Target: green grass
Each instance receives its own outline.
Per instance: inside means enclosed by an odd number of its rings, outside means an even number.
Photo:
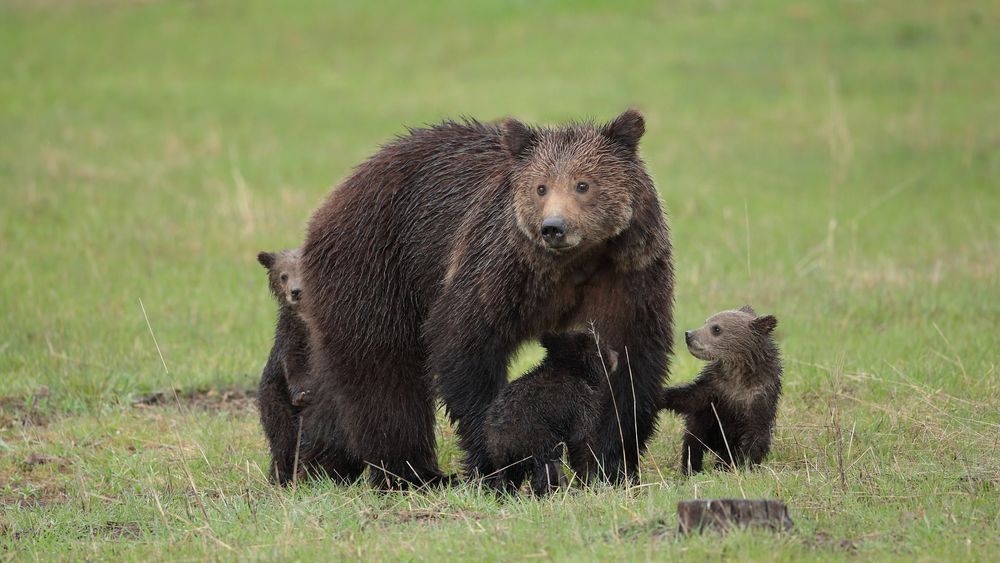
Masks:
[[[818,558],[995,560],[1000,550],[1000,106],[1000,17],[993,2],[663,2],[659,3],[451,2],[431,5],[299,2],[19,1],[0,3],[0,509],[0,559],[343,559],[583,559]],[[390,495],[320,483],[276,491],[264,480],[265,446],[251,402],[224,401],[139,409],[131,401],[152,390],[252,389],[269,349],[274,311],[255,252],[299,244],[305,222],[333,184],[404,127],[461,115],[553,122],[584,117],[609,118],[630,104],[643,109],[649,124],[641,149],[668,209],[676,253],[676,324],[679,331],[745,301],[777,315],[787,370],[774,452],[761,471],[682,478],[675,468],[681,427],[668,415],[644,460],[644,487],[571,491],[548,499],[501,502],[473,488]],[[797,529],[785,535],[753,533],[687,538],[677,536],[674,508],[680,498],[778,496],[788,501]],[[460,456],[450,427],[441,424],[441,463],[456,471]],[[692,378],[701,365],[679,347],[672,381]],[[530,347],[513,369],[525,370],[539,353]],[[166,370],[151,339],[140,300],[161,348]]]

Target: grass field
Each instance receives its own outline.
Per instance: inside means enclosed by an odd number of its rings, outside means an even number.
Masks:
[[[1000,6],[990,1],[781,2],[773,1],[570,2],[412,3],[214,2],[4,0],[0,7],[0,559],[663,559],[677,558],[998,560],[1000,538]],[[631,104],[645,111],[648,131],[641,148],[668,210],[677,259],[676,329],[695,327],[711,313],[748,302],[777,316],[787,375],[775,447],[761,471],[682,477],[676,469],[681,426],[667,415],[643,462],[643,487],[574,490],[542,500],[499,501],[470,486],[441,491],[386,495],[323,483],[276,491],[265,481],[266,453],[250,391],[269,351],[274,311],[255,252],[299,244],[308,215],[351,167],[407,126],[463,115],[544,122],[611,117]],[[779,497],[788,501],[797,529],[784,535],[751,533],[685,538],[676,534],[675,505],[679,499],[716,496]],[[440,462],[457,471],[460,452],[442,416]],[[671,380],[690,380],[701,366],[679,345]],[[523,372],[539,354],[530,346],[513,368]],[[134,404],[148,393],[165,390],[163,404]]]

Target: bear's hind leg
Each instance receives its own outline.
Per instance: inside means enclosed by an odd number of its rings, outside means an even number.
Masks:
[[[537,496],[543,496],[554,491],[565,484],[565,478],[561,469],[561,462],[558,460],[545,460],[537,458],[533,460],[533,472],[531,484],[533,493]]]
[[[287,386],[283,377],[277,367],[278,363],[272,360],[266,366],[260,382],[258,396],[258,405],[261,423],[268,441],[271,457],[268,473],[268,478],[273,482],[284,485],[293,479],[295,450],[298,435],[299,417],[289,398]]]
[[[687,420],[682,444],[681,461],[681,472],[685,475],[690,475],[701,472],[703,468],[703,461],[706,450],[710,450],[713,441],[706,426],[698,415],[691,415]]]
[[[599,469],[595,454],[590,444],[587,440],[580,440],[568,443],[568,456],[570,465],[579,480],[585,485],[590,484],[595,478],[599,477]]]
[[[532,490],[536,496],[543,496],[566,484],[565,474],[562,470],[563,445],[559,444],[542,455],[533,455],[531,461],[533,465]]]
[[[301,414],[301,435],[296,437],[298,444],[298,469],[311,477],[328,477],[335,482],[349,484],[361,477],[365,465],[347,449],[346,435],[343,429],[334,395],[327,388],[322,391],[315,395],[316,400],[306,405]],[[295,452],[293,449],[288,459],[293,460]]]
[[[420,365],[400,363],[398,354],[386,354],[377,364],[354,370],[353,374],[365,374],[366,382],[350,381],[338,386],[340,393],[338,405],[350,450],[369,467],[371,484],[377,489],[395,489],[443,484],[451,481],[438,470],[436,457],[435,406],[431,390]]]
[[[484,482],[487,483],[500,493],[512,496],[518,492],[522,484],[532,470],[532,465],[530,460],[519,460],[505,465],[498,471],[497,475],[484,479]]]

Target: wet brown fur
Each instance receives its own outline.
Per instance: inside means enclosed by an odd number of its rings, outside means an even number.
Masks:
[[[547,355],[538,367],[508,385],[494,400],[485,416],[485,438],[490,459],[499,472],[490,482],[499,489],[509,493],[515,492],[527,476],[531,475],[531,488],[536,495],[544,495],[561,484],[561,464],[563,445],[567,448],[570,465],[579,477],[586,481],[597,473],[591,440],[600,415],[600,394],[607,386],[607,375],[617,369],[617,353],[603,345],[599,348],[593,333],[580,331],[542,336],[541,341]]]
[[[308,333],[305,323],[298,313],[301,291],[299,269],[299,251],[295,249],[276,252],[262,252],[258,254],[258,262],[268,270],[269,286],[272,294],[279,305],[273,345],[259,384],[258,401],[261,423],[268,441],[271,454],[269,477],[279,483],[284,484],[293,478],[296,448],[299,440],[299,409],[308,395],[306,380],[308,376]]]
[[[685,333],[689,351],[698,358],[709,361],[697,379],[691,384],[665,389],[659,406],[685,416],[686,425],[681,457],[681,471],[686,474],[702,472],[705,451],[718,455],[717,468],[726,469],[746,464],[753,466],[761,463],[769,451],[781,388],[781,366],[780,353],[771,335],[778,321],[771,315],[758,317],[750,305],[737,310],[721,312],[710,318],[702,328]]]
[[[655,428],[657,395],[667,372],[671,345],[673,276],[668,232],[654,186],[635,150],[643,129],[641,115],[629,110],[607,125],[579,124],[556,128],[533,128],[511,119],[494,126],[473,121],[449,122],[413,131],[384,147],[343,182],[313,215],[303,250],[304,313],[312,336],[311,368],[317,379],[314,399],[303,411],[305,429],[316,440],[307,456],[333,451],[348,451],[348,466],[360,458],[373,467],[372,483],[388,487],[439,480],[434,437],[435,399],[440,396],[457,428],[470,476],[491,474],[495,469],[486,452],[482,426],[486,410],[505,385],[508,360],[523,342],[549,332],[585,327],[591,320],[611,348],[630,351],[633,381],[627,374],[612,374],[612,391],[602,393],[600,430],[595,442],[598,458],[611,478],[634,477],[639,454]],[[578,176],[592,182],[589,200],[564,197],[567,223],[578,245],[554,252],[534,234],[545,207],[532,199],[539,181],[567,187]],[[616,417],[614,405],[628,416]]]

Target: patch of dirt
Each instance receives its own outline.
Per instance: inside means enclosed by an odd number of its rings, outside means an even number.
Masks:
[[[0,397],[0,430],[23,428],[34,426],[45,427],[49,422],[49,417],[41,412],[40,405],[45,403],[50,394],[48,387],[42,387],[27,396],[12,396]]]
[[[257,393],[255,389],[234,388],[184,389],[171,389],[158,391],[139,397],[133,401],[133,405],[138,408],[162,407],[177,406],[210,410],[244,410],[255,408]]]
[[[968,474],[959,476],[958,481],[967,487],[972,494],[982,494],[989,493],[1000,486],[1000,476],[983,473],[981,474]]]
[[[858,540],[843,538],[833,538],[827,532],[819,531],[814,536],[805,539],[805,544],[811,548],[818,549],[838,551],[853,554],[857,552],[859,543]]]
[[[39,483],[25,481],[15,484],[6,482],[0,478],[0,506],[5,506],[27,508],[39,508],[58,503],[65,503],[69,497],[64,486],[47,482]]]
[[[633,522],[620,527],[615,534],[618,539],[635,541],[649,537],[654,540],[659,540],[667,536],[676,534],[677,530],[677,523],[668,523],[666,518],[657,518],[652,520]]]
[[[383,527],[388,526],[413,523],[422,524],[431,524],[441,521],[472,520],[478,520],[482,518],[482,514],[461,511],[451,512],[429,509],[414,509],[397,512],[387,513],[373,513],[366,519],[366,523],[372,523]]]
[[[31,472],[34,468],[45,465],[53,467],[62,472],[64,472],[69,469],[70,462],[64,458],[35,452],[31,454],[22,461],[22,467],[27,472]]]
[[[99,526],[91,528],[87,534],[91,536],[115,540],[126,539],[136,539],[142,537],[144,533],[142,526],[136,522],[128,522],[108,521]]]
[[[0,538],[6,538],[15,542],[24,539],[26,539],[34,534],[30,531],[24,531],[16,529],[11,525],[4,522],[0,522]],[[0,545],[0,552],[5,551],[4,546]]]

